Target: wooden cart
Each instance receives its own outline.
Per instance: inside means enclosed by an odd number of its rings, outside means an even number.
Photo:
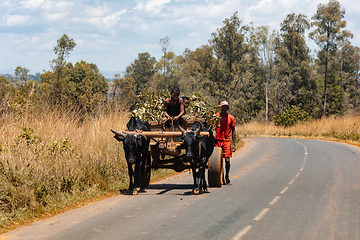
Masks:
[[[160,122],[149,122],[151,131],[145,132],[141,132],[146,136],[151,139],[150,142],[149,151],[145,168],[145,186],[149,186],[151,174],[151,169],[157,169],[161,168],[168,169],[172,169],[178,172],[191,168],[190,164],[186,156],[185,148],[183,140],[181,139],[182,133],[177,127],[172,126],[164,131],[162,131]],[[221,187],[223,180],[223,153],[221,148],[215,147],[212,155],[209,159],[207,167],[208,171],[208,183],[209,187]],[[190,129],[195,122],[199,121],[204,122],[204,119],[190,119],[188,122],[188,129]],[[201,132],[200,135],[208,136],[209,132]]]

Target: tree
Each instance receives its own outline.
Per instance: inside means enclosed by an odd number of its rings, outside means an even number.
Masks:
[[[40,86],[40,94],[43,101],[43,102],[53,106],[57,104],[62,102],[61,95],[62,97],[61,91],[66,87],[62,87],[56,79],[54,73],[50,71],[46,71],[40,75],[40,81],[41,85]]]
[[[126,68],[125,74],[124,78],[132,78],[134,81],[136,91],[136,95],[144,91],[148,82],[153,76],[156,72],[156,59],[153,57],[147,52],[143,53],[139,53],[138,56],[131,65]],[[115,78],[119,79],[119,75]]]
[[[251,37],[251,41],[253,44],[255,49],[258,53],[260,62],[261,62],[264,71],[263,76],[265,80],[265,116],[266,122],[269,118],[269,83],[273,80],[274,76],[275,62],[275,53],[274,40],[276,36],[275,31],[270,32],[269,27],[267,26],[262,26],[255,28]]]
[[[213,51],[211,47],[207,45],[205,45],[193,51],[186,49],[182,55],[177,57],[176,62],[177,60],[178,69],[175,73],[175,77],[179,79],[179,85],[182,94],[190,96],[193,92],[198,92],[202,94],[202,96],[210,97],[209,90],[213,84],[209,77],[212,65],[214,61]],[[217,102],[216,99],[213,103]]]
[[[4,85],[9,84],[9,82],[7,78],[3,75],[0,75],[0,86]]]
[[[278,74],[279,98],[278,100],[281,104],[280,112],[284,107],[298,106],[306,111],[314,111],[314,101],[316,94],[316,82],[311,79],[311,60],[310,51],[305,40],[305,32],[310,28],[310,24],[305,15],[292,13],[287,15],[286,19],[281,23],[280,35],[276,42],[277,66]]]
[[[175,72],[178,68],[176,60],[177,57],[174,52],[168,50],[171,43],[169,37],[164,37],[166,38],[161,39],[159,43],[160,43],[163,54],[161,58],[156,64],[156,74],[154,74],[154,78],[152,80],[151,86],[153,90],[162,89],[169,89],[175,85],[178,85],[178,80],[175,75]]]
[[[62,98],[67,94],[63,93],[67,91],[66,86],[66,80],[63,75],[63,70],[66,65],[66,59],[69,57],[70,53],[76,45],[75,41],[72,39],[70,39],[65,33],[61,38],[57,40],[57,44],[53,49],[57,57],[51,61],[51,65],[53,72],[47,72],[43,73],[40,77],[42,84],[41,88],[45,98],[46,98],[52,106],[59,103],[66,103],[67,100]]]
[[[178,68],[177,61],[177,57],[174,52],[166,52],[156,64],[156,68],[158,71],[154,74],[152,86],[156,85],[155,86],[155,89],[166,89],[170,90],[173,86],[178,85],[178,83],[179,79],[175,76],[175,72],[176,72]]]
[[[113,105],[113,109],[126,110],[128,110],[134,107],[137,99],[137,97],[134,78],[131,77],[123,78],[118,74],[116,74],[110,90],[111,96],[111,105]]]
[[[354,81],[353,87],[354,85],[353,104],[353,110],[359,110],[359,99],[358,99],[360,95],[359,79],[360,69],[360,48],[358,47],[356,47],[352,58],[354,63],[354,77],[353,81]]]
[[[168,51],[168,49],[171,43],[170,39],[167,35],[165,38],[160,39],[159,43],[160,43],[162,50],[164,56]]]
[[[71,50],[72,52],[76,44],[74,40],[69,38],[65,33],[61,38],[57,40],[57,44],[54,48],[53,51],[57,54],[57,58],[52,60],[52,66],[56,75],[57,75],[58,80],[60,78],[61,70],[65,67],[66,63],[66,59],[69,57]]]
[[[349,110],[354,111],[357,109],[358,101],[358,95],[359,89],[358,85],[359,53],[359,47],[353,47],[349,41],[345,41],[339,45],[339,50],[335,57],[334,57],[329,69],[333,68],[337,71],[333,74],[335,75],[337,80],[336,86],[334,86],[338,91],[339,99],[336,105],[337,112],[342,114]],[[332,109],[333,112],[336,109]]]
[[[242,21],[238,17],[236,11],[232,17],[223,21],[224,26],[212,34],[212,38],[209,42],[214,51],[219,63],[215,67],[224,72],[215,73],[213,80],[215,84],[214,86],[215,94],[224,99],[227,100],[234,94],[236,87],[240,80],[239,76],[242,71],[242,67],[240,63],[247,50],[247,47],[245,43],[245,35],[248,29],[246,26],[242,26]]]
[[[248,121],[253,118],[264,119],[266,115],[264,111],[266,106],[266,86],[265,67],[262,62],[260,51],[261,46],[260,42],[260,38],[258,38],[258,28],[254,28],[252,24],[246,29],[247,33],[244,37],[245,52],[242,58],[238,64],[238,67],[235,76],[236,80],[236,84],[234,89],[234,93],[229,100],[232,104],[232,113],[236,116],[239,121]]]
[[[66,107],[72,109],[75,107],[79,109],[81,114],[93,114],[97,108],[106,102],[108,84],[104,76],[99,71],[99,70],[95,64],[84,62],[86,61],[80,61],[75,64],[75,66],[71,63],[67,63],[63,70],[61,81],[59,83],[57,80],[54,73],[49,71],[41,74],[41,94],[44,100],[52,106],[56,106],[58,105],[63,108]]]
[[[28,74],[30,71],[29,69],[19,66],[15,68],[15,74],[20,80],[22,84],[26,84],[28,80],[29,77]]]
[[[329,60],[334,54],[337,50],[338,43],[347,39],[352,38],[352,34],[348,30],[343,30],[346,26],[346,21],[342,20],[345,14],[345,10],[341,8],[340,3],[335,0],[330,0],[327,5],[319,4],[316,13],[312,18],[311,26],[316,27],[316,29],[309,34],[309,37],[314,40],[316,44],[320,47],[320,51],[318,54],[320,64],[324,67],[324,97],[323,112],[323,116],[326,116],[327,91],[328,71]]]
[[[167,35],[165,38],[161,39],[160,39],[159,43],[160,43],[163,54],[160,61],[159,62],[159,66],[158,64],[159,69],[162,69],[164,77],[165,76],[169,76],[171,72],[171,66],[170,61],[174,58],[175,54],[173,52],[169,52],[168,49],[171,43],[170,39]]]
[[[82,113],[94,113],[98,107],[105,103],[107,94],[108,86],[105,78],[99,71],[99,70],[95,64],[84,62],[86,61],[79,61],[74,66],[70,63],[67,64],[64,73],[66,81],[66,91],[62,92],[64,93],[63,99],[65,99],[73,105],[79,107]]]

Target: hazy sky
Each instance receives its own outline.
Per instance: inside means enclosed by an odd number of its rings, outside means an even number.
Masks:
[[[222,27],[224,18],[229,18],[237,11],[244,24],[253,22],[255,26],[265,25],[278,32],[281,23],[289,13],[303,14],[311,18],[315,13],[319,3],[328,4],[328,0],[139,0],[135,1],[121,0],[0,0],[0,73],[13,73],[17,65],[28,68],[32,74],[50,69],[50,61],[57,56],[52,49],[56,46],[56,42],[64,33],[74,39],[77,45],[71,53],[68,61],[74,64],[78,61],[83,60],[90,63],[95,63],[102,72],[122,71],[136,59],[139,53],[146,52],[159,59],[162,54],[159,42],[161,38],[169,37],[171,42],[170,50],[179,56],[186,48],[193,50],[207,44],[213,32]],[[360,5],[357,0],[340,0],[341,7],[346,10],[345,19],[347,23],[346,29],[354,33],[353,45],[360,46]]]

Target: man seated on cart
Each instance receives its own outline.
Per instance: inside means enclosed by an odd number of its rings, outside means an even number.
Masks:
[[[165,131],[165,127],[167,122],[169,122],[173,124],[178,123],[185,129],[187,129],[187,119],[185,116],[185,110],[184,103],[182,98],[179,98],[180,93],[180,89],[177,87],[173,87],[170,92],[170,97],[165,100],[164,105],[164,116],[161,121],[162,130]]]

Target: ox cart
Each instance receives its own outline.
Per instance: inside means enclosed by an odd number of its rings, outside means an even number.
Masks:
[[[181,172],[186,169],[191,169],[190,163],[186,156],[184,141],[181,138],[183,134],[176,126],[172,125],[164,131],[162,131],[160,122],[154,121],[149,122],[150,127],[150,131],[145,131],[141,132],[150,140],[149,150],[145,166],[144,181],[146,187],[150,184],[151,169],[172,169],[177,172]],[[221,148],[215,147],[207,165],[208,173],[208,183],[209,187],[220,187],[223,183],[223,152]],[[206,122],[202,119],[190,119],[188,122],[188,129],[190,129],[194,123],[200,121],[203,123]],[[204,135],[204,137],[209,137],[209,132],[201,132],[200,135]]]

